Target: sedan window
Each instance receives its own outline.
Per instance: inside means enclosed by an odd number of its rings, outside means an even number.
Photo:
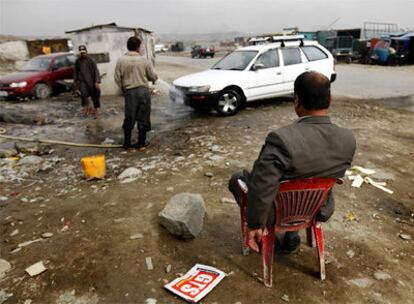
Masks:
[[[67,58],[68,61],[70,66],[73,66],[75,64],[77,57],[74,55],[68,55]]]
[[[69,65],[67,60],[66,57],[58,57],[60,58],[56,58],[53,64],[53,69],[57,70],[58,69],[65,67],[67,67]]]
[[[256,63],[259,63],[264,65],[264,68],[271,68],[278,67],[279,65],[279,57],[278,53],[276,49],[274,49],[266,52],[261,55],[260,56]]]
[[[22,71],[45,71],[48,69],[51,62],[51,59],[49,58],[33,58],[23,65],[19,70]]]
[[[284,62],[285,67],[286,66],[291,65],[298,64],[302,62],[300,50],[297,48],[281,48]]]
[[[306,46],[302,47],[302,49],[303,53],[304,52],[306,56],[309,61],[315,61],[325,59],[329,57],[322,51],[322,50],[315,46]]]
[[[258,52],[259,51],[234,51],[226,56],[213,66],[212,69],[223,70],[244,70],[249,64],[251,62]]]

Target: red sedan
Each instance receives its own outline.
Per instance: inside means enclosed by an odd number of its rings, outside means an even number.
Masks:
[[[67,87],[65,80],[73,79],[74,68],[74,64],[76,60],[76,55],[69,53],[51,53],[53,54],[37,56],[31,59],[27,62],[16,72],[0,77],[0,97],[29,97],[33,96],[39,99],[43,99],[49,97],[52,93],[56,93],[66,89]]]

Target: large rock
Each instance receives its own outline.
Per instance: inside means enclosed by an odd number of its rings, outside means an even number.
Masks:
[[[174,196],[170,199],[164,208],[159,214],[160,224],[166,228],[171,234],[184,239],[195,238],[201,232],[203,225],[204,217],[206,210],[204,200],[200,194],[182,193]]]

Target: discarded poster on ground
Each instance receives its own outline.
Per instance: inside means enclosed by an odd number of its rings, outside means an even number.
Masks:
[[[192,303],[196,303],[206,296],[212,289],[216,287],[225,276],[225,273],[213,267],[208,266],[200,264],[197,264],[189,270],[184,276],[180,277],[169,283],[164,286],[166,289],[175,294]]]

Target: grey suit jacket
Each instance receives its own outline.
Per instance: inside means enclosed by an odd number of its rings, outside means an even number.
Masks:
[[[307,116],[299,119],[292,124],[269,133],[251,172],[244,171],[244,176],[249,190],[247,200],[247,219],[248,227],[252,229],[263,228],[274,223],[274,199],[281,181],[290,179],[314,177],[326,177],[341,178],[350,166],[356,149],[355,137],[349,129],[341,128],[331,122],[329,116]],[[332,194],[324,207],[330,210],[321,211],[322,217],[329,217],[333,213],[334,205]]]

